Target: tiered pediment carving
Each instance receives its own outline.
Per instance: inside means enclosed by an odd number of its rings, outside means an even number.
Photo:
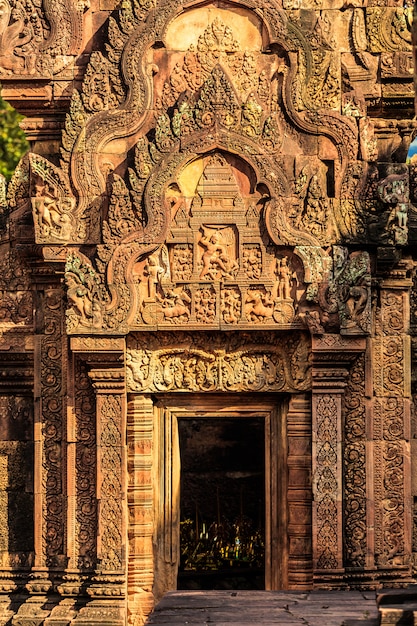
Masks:
[[[374,125],[365,120],[360,98],[341,98],[340,63],[334,43],[334,27],[325,11],[304,24],[305,16],[285,13],[279,7],[261,12],[243,4],[219,8],[211,5],[180,10],[169,3],[151,19],[150,7],[126,2],[109,25],[109,43],[105,52],[92,54],[80,92],[74,92],[63,136],[60,166],[31,154],[29,186],[36,240],[54,262],[67,256],[62,245],[74,247],[67,259],[68,329],[71,333],[130,331],[183,326],[223,328],[298,328],[308,325],[312,332],[340,328],[340,319],[352,315],[348,305],[360,296],[345,296],[358,283],[367,283],[358,272],[342,295],[334,245],[363,242],[375,233],[389,244],[402,245],[407,235],[407,187],[400,193],[400,184],[381,170],[376,181],[372,167],[377,151]],[[370,325],[354,305],[360,323],[342,324],[344,332],[365,333]],[[366,66],[366,51],[360,49],[365,27],[353,10],[357,47]],[[347,252],[345,263],[354,263]],[[388,192],[392,181],[396,191]]]

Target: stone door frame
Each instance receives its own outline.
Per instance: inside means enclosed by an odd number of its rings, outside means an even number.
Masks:
[[[126,354],[125,339],[101,338],[97,339],[71,338],[71,349],[88,363],[88,374],[96,394],[98,523],[97,542],[100,582],[117,586],[121,602],[125,592],[119,587],[125,579],[129,615],[148,615],[159,598],[168,590],[176,588],[176,570],[173,566],[179,558],[172,551],[173,541],[166,531],[172,525],[170,501],[161,499],[175,478],[175,460],[169,461],[172,450],[172,426],[184,410],[222,413],[239,415],[244,411],[270,416],[285,399],[287,403],[281,424],[284,434],[278,455],[278,442],[270,443],[266,458],[282,458],[281,475],[285,477],[286,485],[275,489],[276,496],[268,500],[271,511],[271,528],[281,528],[281,534],[269,534],[271,562],[267,561],[267,588],[310,589],[316,585],[343,580],[342,519],[342,401],[350,363],[364,351],[364,338],[332,336],[313,338],[311,355],[312,385],[311,389],[250,390],[189,391],[184,389],[163,391],[157,390],[150,366],[160,358],[169,359],[172,348],[164,348],[150,360],[140,361],[144,341],[137,344],[139,368],[132,379],[132,363],[136,352]],[[292,365],[279,341],[273,345],[253,341],[253,360],[257,362],[260,346],[272,359],[288,368]],[[227,352],[215,348],[208,354],[220,372],[223,363],[239,363],[233,342]],[[172,354],[190,359],[190,348],[177,343]],[[273,559],[286,564],[286,573],[280,577]],[[147,376],[143,391],[138,388],[143,370]],[[119,477],[117,494],[113,485],[115,475]],[[119,505],[114,515],[115,497]],[[196,347],[194,360],[200,358]]]
[[[159,493],[156,494],[156,519],[164,520],[164,526],[156,529],[159,535],[156,542],[157,550],[156,559],[162,563],[155,565],[158,571],[170,562],[174,570],[171,580],[176,580],[179,558],[180,468],[180,453],[178,431],[178,420],[182,418],[232,418],[241,419],[257,417],[264,420],[265,432],[265,589],[281,589],[286,587],[288,578],[287,505],[287,465],[286,416],[288,409],[288,400],[284,395],[280,397],[246,397],[248,394],[224,394],[220,395],[198,394],[166,394],[158,397],[155,405],[157,418],[156,422],[157,460]]]

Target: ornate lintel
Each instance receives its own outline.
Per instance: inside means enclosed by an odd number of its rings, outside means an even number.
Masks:
[[[125,346],[125,339],[121,337],[96,337],[92,336],[86,337],[81,337],[71,337],[70,344],[71,350],[75,353],[89,355],[96,354],[123,354]]]

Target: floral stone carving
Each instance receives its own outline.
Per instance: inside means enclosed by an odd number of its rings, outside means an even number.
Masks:
[[[150,333],[143,338],[137,334],[130,337],[128,342],[127,365],[127,382],[129,390],[146,393],[160,391],[203,391],[207,392],[226,391],[301,391],[308,388],[310,381],[307,339],[305,335],[297,335],[289,342],[272,334],[255,334],[247,344],[239,344],[239,337],[228,336],[227,342],[220,334],[203,335],[198,339],[187,333],[165,334],[156,334]]]

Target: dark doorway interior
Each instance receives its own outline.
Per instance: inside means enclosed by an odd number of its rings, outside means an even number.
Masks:
[[[264,557],[265,553],[265,439],[264,418],[201,418],[179,419],[179,433],[181,464],[181,558],[178,579],[178,589],[265,589]]]

